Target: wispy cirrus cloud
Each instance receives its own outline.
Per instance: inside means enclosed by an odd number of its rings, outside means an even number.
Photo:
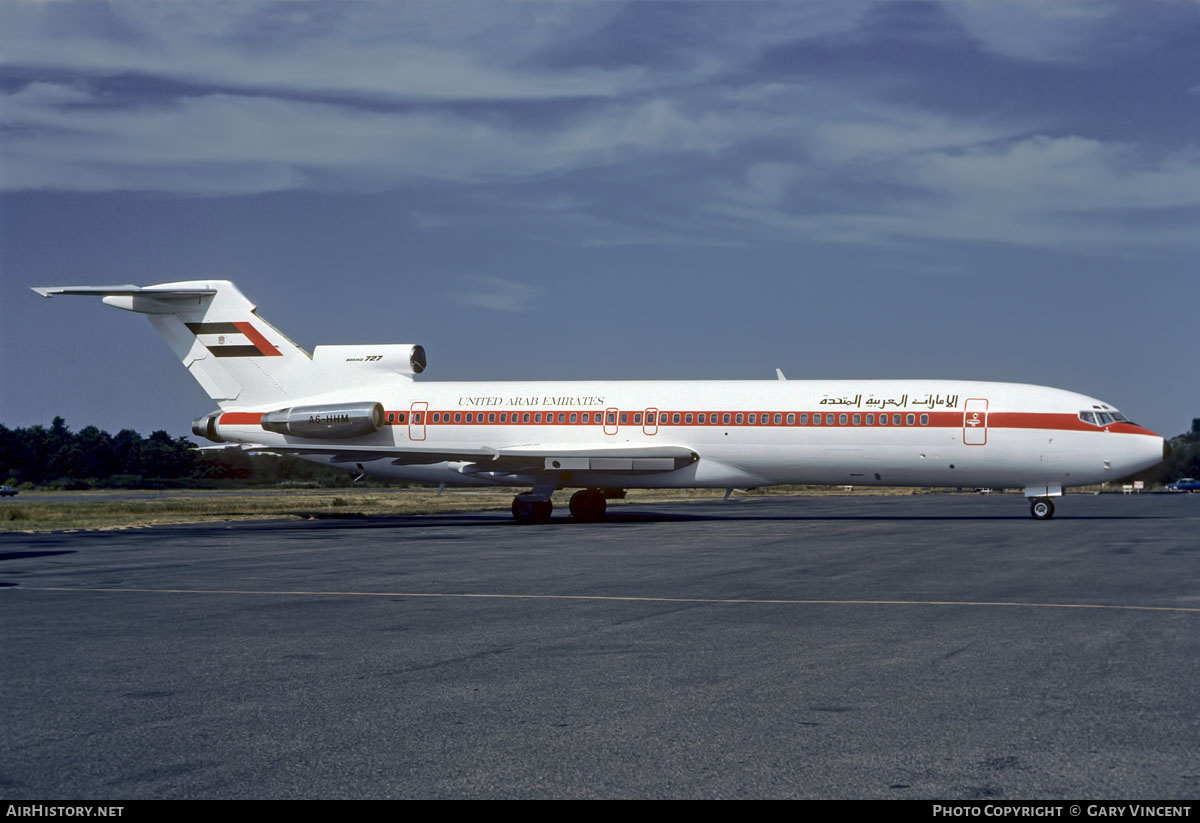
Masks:
[[[1200,246],[1200,239],[1185,216],[1200,208],[1200,152],[1191,149],[1148,155],[1136,147],[1071,136],[1061,137],[1036,136],[950,148],[938,147],[901,154],[856,170],[856,185],[863,191],[847,205],[845,198],[794,196],[799,188],[812,182],[790,167],[748,169],[744,185],[732,191],[729,200],[711,205],[713,212],[777,233],[790,233],[809,241],[858,244],[921,240],[1003,243],[1101,253],[1121,249]],[[868,206],[864,192],[872,189],[880,193]],[[767,174],[776,185],[766,187],[757,178]]]
[[[423,200],[416,220],[425,228],[454,225],[474,210],[499,209],[526,234],[591,245],[832,241],[883,245],[911,239],[1019,243],[1074,249],[1096,244],[1193,243],[1176,226],[1181,213],[1191,208],[1200,162],[1194,149],[1193,77],[1182,71],[1175,92],[1144,62],[1132,58],[1115,86],[1108,54],[1152,55],[1156,37],[1176,43],[1190,4],[1163,0],[1140,13],[1141,42],[1122,43],[1113,30],[1134,13],[1127,2],[1023,4],[1021,21],[996,14],[988,3],[721,3],[323,4],[181,5],[131,0],[104,5],[10,3],[0,7],[1,191],[151,191],[184,196],[228,196],[292,190],[374,192],[436,186],[440,201]],[[1137,234],[1112,232],[1112,223],[1156,209],[1166,218]],[[1117,96],[1098,105],[1085,93],[1094,84]],[[1033,20],[1046,24],[1029,42],[1018,35]],[[1188,56],[1168,52],[1166,64],[1186,67]],[[1113,106],[1142,118],[1112,118]],[[527,204],[554,201],[553,211]]]
[[[542,290],[526,284],[498,277],[482,275],[469,275],[459,278],[462,284],[459,289],[450,294],[452,300],[463,305],[495,311],[511,313],[521,313],[527,311],[543,294]]]

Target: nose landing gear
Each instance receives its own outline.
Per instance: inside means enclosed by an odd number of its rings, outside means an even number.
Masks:
[[[1048,497],[1031,498],[1031,514],[1034,519],[1041,520],[1047,520],[1053,517],[1055,509],[1052,501]]]

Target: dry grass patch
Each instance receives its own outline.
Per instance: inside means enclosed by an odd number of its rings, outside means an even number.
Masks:
[[[258,519],[303,519],[449,513],[488,510],[508,510],[517,489],[448,490],[440,495],[434,490],[407,489],[335,490],[253,490],[242,493],[194,491],[147,492],[60,492],[49,495],[49,499],[6,501],[0,506],[0,531],[58,531],[147,527],[155,525]],[[713,499],[724,497],[724,489],[688,489],[684,490],[630,490],[626,500],[610,500],[610,505]],[[736,492],[735,497],[847,494],[846,487],[785,486]],[[856,488],[853,494],[912,494],[912,489]],[[556,512],[565,512],[572,489],[555,493]],[[146,499],[119,499],[131,493]]]

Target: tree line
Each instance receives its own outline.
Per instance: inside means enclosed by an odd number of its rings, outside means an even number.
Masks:
[[[126,428],[113,435],[92,425],[72,432],[63,418],[56,416],[48,428],[40,425],[11,429],[0,424],[0,483],[24,488],[41,487],[69,489],[104,488],[159,488],[292,483],[307,485],[338,486],[351,484],[349,472],[289,457],[249,454],[235,450],[197,451],[193,441],[158,430],[146,437]]]
[[[1193,418],[1190,432],[1171,438],[1171,455],[1162,463],[1136,476],[1137,478],[1153,482],[1168,483],[1185,477],[1200,478],[1200,418]]]

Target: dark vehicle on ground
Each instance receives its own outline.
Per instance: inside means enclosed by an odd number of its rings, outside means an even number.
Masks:
[[[0,486],[0,496],[14,496],[18,494],[17,490],[10,486]]]
[[[1192,478],[1183,478],[1175,482],[1166,484],[1166,489],[1170,491],[1185,491],[1189,492],[1200,491],[1200,480]]]

